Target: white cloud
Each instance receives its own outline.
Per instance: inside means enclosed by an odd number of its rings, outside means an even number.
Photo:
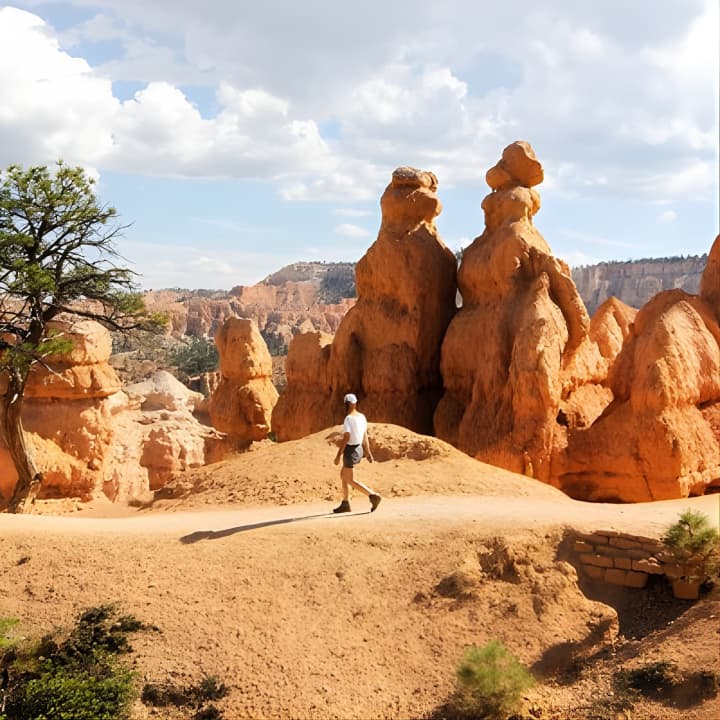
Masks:
[[[603,260],[597,256],[588,254],[580,250],[573,249],[566,252],[556,254],[560,257],[572,268],[588,265],[593,265]]]
[[[662,213],[657,217],[663,222],[672,222],[676,220],[678,216],[676,212],[672,210],[667,210]]]
[[[270,178],[310,172],[322,172],[333,165],[332,157],[314,122],[310,120],[290,119],[287,102],[257,90],[241,91],[224,84],[219,89],[218,100],[222,107],[215,118],[205,118],[178,88],[164,82],[152,83],[123,104],[116,118],[113,151],[108,160],[109,166],[127,171],[214,177]]]
[[[0,8],[0,163],[5,164],[12,162],[35,163],[51,162],[61,157],[68,162],[92,166],[98,164],[112,147],[112,120],[119,108],[119,103],[112,95],[110,81],[95,74],[85,60],[72,57],[60,50],[58,42],[46,24],[35,15],[10,7]]]
[[[152,82],[122,104],[113,96],[111,82],[94,71],[84,59],[76,58],[63,51],[49,26],[32,14],[11,8],[0,9],[0,89],[3,99],[0,109],[0,162],[51,162],[59,156],[74,164],[97,165],[105,169],[148,174],[217,177],[266,178],[325,172],[336,164],[313,119],[292,117],[288,101],[257,89],[239,90],[224,82],[218,88],[219,111],[215,117],[206,118],[178,87],[166,82]]]
[[[450,0],[446,11],[430,0],[417,0],[410,15],[399,4],[372,0],[353,5],[307,0],[301,11],[278,14],[272,4],[237,5],[226,0],[154,0],[74,0],[74,4],[99,10],[87,21],[58,34],[31,14],[5,7],[0,25],[0,160],[46,160],[61,156],[105,169],[168,175],[281,179],[281,197],[294,200],[376,199],[393,168],[407,163],[436,172],[442,188],[468,182],[478,185],[505,145],[518,137],[530,140],[549,172],[544,188],[567,197],[573,193],[674,198],[693,193],[707,199],[713,195],[717,173],[717,0],[667,0],[652,10],[614,0],[590,7],[566,0],[486,7],[469,0]],[[108,41],[119,47],[113,56],[93,68],[80,57],[86,44]],[[140,81],[142,90],[122,104],[112,94],[111,79]],[[212,112],[189,101],[189,85],[217,91]],[[42,12],[43,3],[17,0]],[[502,75],[511,65],[513,78]]]
[[[377,199],[378,193],[382,186],[381,173],[374,167],[368,164],[345,157],[338,165],[337,169],[323,173],[314,179],[304,179],[286,182],[280,186],[280,192],[283,199],[290,201],[322,201],[327,200],[356,201]]]
[[[334,232],[341,237],[358,238],[363,238],[371,236],[371,232],[365,228],[354,224],[346,223],[335,225]]]
[[[193,259],[190,264],[194,274],[197,271],[201,272],[224,275],[230,275],[237,274],[236,270],[230,263],[218,258],[212,258],[205,255],[201,255]]]

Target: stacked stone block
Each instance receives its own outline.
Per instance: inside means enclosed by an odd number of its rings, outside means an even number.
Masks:
[[[592,533],[576,535],[573,544],[573,549],[583,573],[592,580],[633,588],[643,588],[647,583],[649,575],[664,575],[671,579],[682,575],[684,569],[667,552],[662,543],[655,539],[616,532],[611,530],[600,530]]]

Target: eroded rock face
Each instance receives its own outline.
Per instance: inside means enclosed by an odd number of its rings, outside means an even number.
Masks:
[[[328,366],[333,336],[325,333],[306,332],[297,334],[290,345],[285,367],[288,388],[280,396],[272,414],[272,428],[278,440],[282,441],[298,439],[329,426],[334,423],[335,414],[329,400],[332,393],[332,389],[328,374]]]
[[[195,411],[196,406],[202,403],[203,399],[202,393],[192,391],[169,372],[162,370],[157,370],[148,378],[142,381],[125,387],[124,391],[132,404],[142,410],[148,411],[165,409],[166,410],[184,410],[191,413]]]
[[[284,356],[293,336],[300,331],[335,333],[342,318],[354,302],[355,288],[350,280],[354,273],[350,263],[297,263],[281,270],[253,286],[236,286],[226,293],[210,293],[199,291],[149,291],[143,296],[149,310],[165,312],[169,319],[168,332],[175,337],[189,336],[213,338],[224,322],[231,317],[251,318],[255,320],[272,354]]]
[[[591,427],[571,434],[567,454],[567,465],[559,480],[560,487],[573,496],[593,500],[647,501],[675,498],[704,493],[710,485],[720,485],[720,431],[714,424],[720,416],[720,328],[713,307],[703,298],[675,289],[658,294],[637,314],[629,336],[610,371],[608,383],[615,400]],[[711,275],[717,268],[708,263],[708,271]]]
[[[436,193],[438,181],[433,174],[404,167],[396,170],[381,199],[382,223],[377,239],[356,266],[357,302],[344,318],[334,338],[329,365],[329,374],[336,400],[349,391],[355,392],[361,400],[363,411],[372,421],[399,424],[421,433],[431,433],[433,413],[441,392],[439,364],[442,339],[455,310],[456,286],[456,262],[453,253],[444,245],[437,232],[434,221],[442,208]]]
[[[67,354],[48,356],[45,360],[45,366],[38,364],[34,366],[26,387],[25,398],[43,398],[69,401],[93,398],[99,399],[107,397],[119,391],[121,386],[119,378],[108,362],[112,348],[111,338],[108,332],[97,323],[89,320],[76,320],[72,322],[57,320],[48,324],[50,329],[61,337],[73,342],[73,348]]]
[[[325,363],[305,372],[324,378],[325,390],[312,405],[318,410],[312,422],[306,419],[307,412],[297,398],[308,393],[288,376],[286,396],[272,422],[279,439],[297,438],[300,426],[312,433],[340,420],[343,413],[342,397],[350,390],[358,395],[363,412],[373,421],[399,424],[419,432],[429,433],[432,428],[432,415],[441,391],[439,368],[440,346],[447,326],[455,311],[455,258],[439,237],[434,221],[442,208],[436,193],[437,181],[434,174],[407,167],[397,168],[381,199],[382,221],[377,239],[356,267],[357,302],[344,317],[336,333]],[[301,341],[297,335],[291,346],[299,342],[308,343],[294,356],[298,360],[316,340]],[[311,353],[315,361],[324,362],[325,353]]]
[[[40,496],[90,496],[97,487],[113,439],[111,398],[120,391],[120,380],[108,363],[111,350],[110,334],[101,326],[90,320],[64,319],[51,322],[51,330],[73,342],[73,348],[67,353],[46,357],[45,366],[35,365],[27,382],[22,416],[24,428],[29,434],[28,442],[35,450],[44,478]],[[9,486],[14,487],[17,477],[13,467]]]
[[[167,373],[160,373],[130,389],[129,395],[121,391],[118,378],[108,364],[111,348],[110,333],[97,323],[82,319],[55,322],[55,329],[73,341],[73,348],[69,353],[46,359],[51,371],[40,367],[34,369],[29,381],[23,407],[23,420],[28,443],[44,476],[39,498],[66,497],[88,498],[101,493],[113,500],[125,501],[132,497],[143,497],[175,473],[216,460],[228,449],[227,444],[213,429],[199,423],[192,414],[193,405],[199,394],[193,393]],[[17,476],[7,450],[0,449],[0,493],[5,499],[12,493]]]
[[[279,396],[272,382],[272,360],[255,321],[238,318],[229,318],[222,326],[214,338],[220,357],[220,381],[210,400],[209,413],[214,427],[237,438],[251,441],[264,439],[270,432],[272,411]]]
[[[552,256],[548,245],[531,220],[540,207],[540,198],[533,186],[543,181],[543,169],[529,144],[517,141],[506,148],[499,163],[487,172],[487,182],[493,190],[483,201],[487,229],[465,250],[457,277],[464,305],[452,321],[443,342],[441,369],[446,390],[434,416],[436,435],[480,459],[548,481],[551,477],[551,459],[556,448],[563,446],[568,416],[557,422],[561,404],[577,387],[602,376],[605,367],[596,345],[588,339],[589,319],[565,264]]]

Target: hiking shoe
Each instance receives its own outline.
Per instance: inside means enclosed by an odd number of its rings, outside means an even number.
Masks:
[[[334,508],[332,512],[337,514],[338,513],[351,512],[351,508],[348,500],[343,500],[338,507]]]
[[[369,498],[371,505],[371,512],[375,511],[379,505],[382,499],[380,495],[376,494],[369,494]]]

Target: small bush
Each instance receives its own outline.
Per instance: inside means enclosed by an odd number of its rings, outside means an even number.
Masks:
[[[156,707],[166,707],[170,706],[181,707],[191,706],[201,709],[206,701],[223,699],[229,692],[226,685],[218,680],[216,676],[206,675],[197,684],[189,686],[178,686],[171,683],[146,683],[142,690],[141,699],[144,704]],[[204,709],[213,712],[212,705]]]
[[[711,523],[709,517],[698,511],[689,509],[682,513],[677,521],[668,527],[661,540],[677,561],[686,565],[686,572],[688,577],[696,577],[702,582],[717,575],[720,567],[720,533]]]
[[[216,706],[211,704],[206,707],[201,709],[197,711],[193,717],[193,720],[223,720],[223,716],[222,712]]]
[[[117,655],[131,651],[126,635],[146,627],[132,616],[124,616],[116,620],[114,607],[107,605],[89,609],[82,613],[71,631],[63,636],[45,636],[37,640],[10,644],[0,658],[0,665],[7,671],[4,704],[5,715],[0,714],[0,720],[116,720],[124,720],[130,717],[130,706],[135,695],[133,673],[118,660]]]
[[[223,698],[228,694],[228,690],[225,684],[220,681],[216,676],[205,675],[198,684],[196,690],[198,698],[202,700],[215,700]]]
[[[720,533],[711,525],[708,517],[699,511],[688,509],[680,515],[678,521],[671,525],[662,537],[662,542],[670,548],[685,551],[690,555],[698,553],[704,554],[709,551],[716,550],[720,542]]]
[[[44,664],[40,676],[26,681],[20,692],[13,694],[7,705],[8,717],[17,720],[93,720],[124,720],[130,717],[130,705],[134,695],[132,673],[106,658],[92,674],[84,668],[56,665],[51,661]]]
[[[716,697],[720,688],[720,676],[713,671],[703,669],[692,672],[681,672],[676,664],[668,661],[658,661],[634,669],[618,671],[615,675],[615,685],[620,694],[626,693],[632,696],[640,695],[657,700],[670,702],[679,707],[689,707],[700,703],[709,698]]]
[[[471,718],[487,718],[491,720],[505,718],[518,709],[523,692],[534,685],[534,680],[530,674],[507,648],[499,640],[493,640],[480,648],[473,646],[467,648],[457,670],[457,689],[450,703],[452,712],[458,717]]]
[[[217,370],[219,362],[219,354],[214,342],[199,337],[188,337],[183,344],[170,355],[170,362],[187,375],[192,376]]]
[[[674,663],[667,661],[658,661],[630,670],[624,670],[617,673],[616,680],[620,688],[636,692],[649,697],[658,697],[663,695],[676,683],[677,673],[677,667]]]

